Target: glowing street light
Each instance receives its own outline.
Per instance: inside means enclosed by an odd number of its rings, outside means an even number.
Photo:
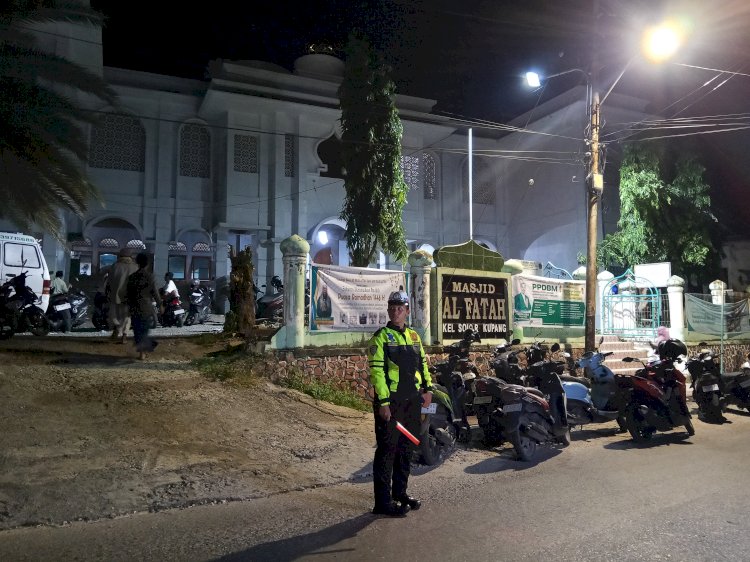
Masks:
[[[601,106],[632,63],[632,59],[626,65],[601,99],[591,74],[581,69],[570,69],[541,78],[537,72],[527,72],[525,76],[527,84],[533,88],[538,88],[543,80],[548,80],[554,77],[579,71],[586,77],[587,87],[587,106],[590,102],[590,118],[589,137],[585,140],[591,157],[587,180],[587,247],[585,309],[585,350],[595,350],[596,286],[597,269],[596,264],[596,250],[598,234],[598,203],[602,195],[604,186],[602,169],[600,159],[600,147],[599,138],[601,123]],[[673,56],[682,44],[687,31],[685,26],[681,26],[674,23],[665,24],[647,30],[643,37],[642,50],[649,60],[662,62]]]
[[[661,63],[672,57],[679,49],[683,43],[686,33],[685,26],[673,21],[669,21],[647,29],[643,37],[642,46],[642,50],[647,59],[655,63]]]

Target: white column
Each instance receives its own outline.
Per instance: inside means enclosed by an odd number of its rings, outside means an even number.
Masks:
[[[667,281],[667,287],[670,317],[670,337],[685,341],[685,329],[684,290],[685,280],[673,274]]]
[[[287,348],[293,348],[304,347],[305,324],[304,319],[305,297],[305,271],[307,258],[309,251],[309,245],[307,241],[295,234],[281,242],[280,247],[283,256],[284,282],[284,304],[283,309]]]
[[[432,257],[426,250],[418,250],[409,255],[408,261],[411,275],[411,292],[410,296],[411,312],[411,327],[418,333],[424,344],[432,343],[431,330],[430,272],[431,272]]]
[[[720,280],[715,280],[708,286],[711,292],[713,304],[724,304],[725,294],[727,284]]]

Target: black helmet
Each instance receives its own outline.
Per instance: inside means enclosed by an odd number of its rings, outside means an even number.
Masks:
[[[388,298],[388,305],[402,305],[409,306],[409,297],[407,293],[402,290],[391,292]]]
[[[657,352],[660,358],[661,359],[677,360],[680,355],[687,355],[687,349],[684,343],[677,339],[669,339],[659,343],[657,347]]]

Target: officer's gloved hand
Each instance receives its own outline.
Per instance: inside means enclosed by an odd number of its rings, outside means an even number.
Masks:
[[[391,413],[389,405],[382,405],[384,406],[380,406],[378,413],[381,419],[386,422],[390,421],[391,417]]]

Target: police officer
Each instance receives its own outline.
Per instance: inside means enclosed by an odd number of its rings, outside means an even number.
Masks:
[[[402,290],[390,294],[388,301],[389,322],[371,337],[368,348],[370,380],[374,388],[375,397],[373,405],[375,421],[376,447],[373,466],[374,493],[375,499],[374,514],[399,517],[405,515],[409,510],[421,508],[421,502],[406,493],[410,468],[411,443],[396,427],[397,420],[414,435],[419,435],[421,406],[430,404],[432,397],[432,384],[420,338],[416,332],[405,325],[409,312],[409,296]]]

